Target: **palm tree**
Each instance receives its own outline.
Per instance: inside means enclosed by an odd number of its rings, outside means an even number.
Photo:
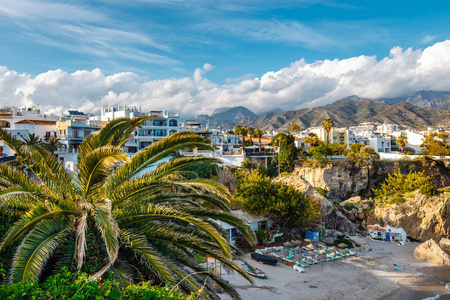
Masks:
[[[253,243],[254,238],[248,226],[231,214],[227,205],[229,194],[227,189],[215,181],[204,179],[187,179],[180,169],[202,163],[217,163],[217,159],[202,157],[180,157],[169,159],[175,151],[187,148],[213,149],[210,141],[192,132],[178,132],[143,149],[130,158],[123,149],[125,143],[142,122],[150,117],[133,119],[121,118],[109,122],[99,131],[88,136],[79,148],[77,167],[73,174],[68,173],[58,162],[56,158],[39,145],[25,145],[5,130],[0,129],[0,139],[15,151],[22,162],[29,167],[42,183],[33,182],[26,174],[0,163],[0,176],[2,183],[0,194],[0,208],[20,212],[21,218],[7,232],[0,246],[0,254],[6,247],[19,241],[9,277],[9,283],[36,280],[44,268],[49,269],[67,265],[72,269],[81,269],[86,261],[94,261],[101,265],[90,275],[89,280],[98,280],[107,270],[111,271],[124,287],[129,285],[133,278],[150,279],[156,284],[181,287],[183,291],[196,293],[206,298],[216,298],[214,291],[207,282],[214,281],[234,298],[239,297],[235,289],[219,277],[199,265],[195,253],[211,256],[250,280],[248,276],[232,262],[230,246],[223,231],[217,224],[219,220],[233,225]],[[216,210],[207,209],[200,205],[203,201],[212,205]],[[56,261],[56,265],[48,265],[48,261]]]
[[[403,152],[403,150],[406,145],[407,145],[408,141],[406,135],[404,133],[400,133],[402,134],[396,139],[396,143],[401,149],[402,154]]]
[[[255,135],[255,128],[253,127],[248,127],[248,134],[250,138],[251,144],[253,147],[253,138]]]
[[[333,120],[329,117],[323,120],[321,124],[323,128],[327,133],[327,144],[329,144],[329,132],[331,131],[335,124],[334,120]]]
[[[264,131],[263,131],[259,128],[257,128],[255,132],[255,136],[258,138],[259,148],[259,153],[261,153],[261,140],[263,136],[268,132]]]
[[[312,132],[310,132],[308,136],[308,137],[305,138],[305,142],[306,144],[310,144],[312,146],[317,146],[321,141],[316,133]]]
[[[34,133],[31,133],[27,136],[29,137],[24,137],[23,139],[26,145],[40,145],[42,141],[41,140],[40,136]]]
[[[290,124],[290,130],[291,134],[293,132],[300,131],[300,128],[298,124]]]
[[[234,131],[237,135],[242,137],[242,145],[243,155],[245,152],[245,138],[248,134],[248,128],[244,126],[236,126],[234,129]]]
[[[54,137],[52,137],[43,143],[43,148],[50,152],[53,156],[55,152],[56,151],[60,148],[62,144],[61,144],[60,140]]]

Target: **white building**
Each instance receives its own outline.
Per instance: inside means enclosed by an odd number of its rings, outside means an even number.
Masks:
[[[407,234],[403,228],[389,227],[391,226],[381,227],[380,225],[376,224],[375,225],[371,225],[367,226],[369,234],[373,239],[376,239],[386,241],[406,241],[407,237]]]
[[[420,145],[422,144],[424,137],[425,136],[421,133],[414,132],[408,130],[404,131],[397,131],[391,134],[397,138],[402,134],[404,134],[407,140],[407,143],[405,147],[412,148],[415,152],[413,153],[417,154],[421,153],[423,149]]]
[[[333,127],[329,133],[328,133],[321,127],[310,128],[310,132],[315,133],[318,135],[319,139],[320,139],[325,142],[341,144],[341,145],[345,145],[349,146],[354,143],[354,138],[353,133],[352,131],[345,128],[341,128]]]
[[[391,135],[394,131],[395,132],[399,131],[399,125],[395,124],[389,124],[385,123],[381,125],[378,125],[376,131],[377,132],[383,134]]]
[[[33,133],[38,135],[43,139],[55,136],[55,125],[58,117],[53,115],[47,115],[41,114],[40,110],[36,109],[35,107],[27,108],[19,108],[11,106],[0,108],[0,127],[7,130],[14,136],[20,140],[23,140]],[[14,155],[14,152],[0,140],[0,153],[4,156],[9,156]]]

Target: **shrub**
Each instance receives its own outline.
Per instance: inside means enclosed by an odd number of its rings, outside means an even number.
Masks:
[[[389,202],[400,203],[404,201],[400,199],[401,195],[406,193],[415,191],[424,185],[431,185],[432,176],[424,176],[424,172],[411,172],[405,175],[401,174],[399,171],[392,176],[388,173],[388,177],[385,181],[385,183],[381,184],[377,189],[373,189],[374,194],[376,198],[381,199],[385,199],[390,198],[394,196]]]
[[[355,208],[357,207],[353,204],[351,203],[346,203],[344,206],[345,209],[350,212],[351,211]]]
[[[320,187],[317,187],[315,188],[317,191],[318,192],[326,198],[328,198],[327,194],[329,193],[324,189]]]
[[[424,195],[431,196],[437,195],[438,191],[433,185],[429,184],[424,184],[426,185],[422,185],[419,189],[419,192]]]
[[[23,281],[12,285],[0,285],[0,299],[24,299],[47,300],[71,299],[74,300],[93,299],[97,300],[108,299],[120,300],[125,299],[136,300],[141,299],[154,300],[159,299],[182,300],[191,300],[195,299],[194,295],[188,296],[174,292],[168,287],[164,287],[152,286],[149,282],[138,285],[131,285],[121,289],[118,284],[112,277],[112,273],[105,279],[99,282],[95,281],[87,281],[88,275],[85,273],[79,274],[68,272],[67,268],[63,268],[60,273],[50,277],[45,282],[39,283],[38,281],[30,282]]]

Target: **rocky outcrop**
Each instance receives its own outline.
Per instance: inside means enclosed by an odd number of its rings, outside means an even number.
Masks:
[[[373,200],[363,200],[360,196],[356,196],[349,199],[345,201],[340,202],[339,205],[341,209],[347,217],[351,220],[355,220],[362,221],[362,225],[365,226],[366,220],[373,208],[374,204]]]
[[[320,205],[323,218],[323,222],[325,222],[325,227],[334,229],[335,225],[338,230],[345,232],[356,232],[356,225],[352,222],[340,211],[335,208],[332,202],[319,193],[317,191],[313,186],[303,179],[298,176],[294,175],[287,175],[289,176],[278,177],[274,179],[274,183],[282,183],[290,186],[309,197],[314,201],[317,201]]]
[[[373,219],[377,220],[382,220],[383,222],[395,227],[401,227],[405,230],[409,237],[416,240],[425,241],[431,239],[437,242],[444,238],[450,238],[450,192],[444,192],[439,195],[432,197],[423,195],[416,191],[408,196],[405,202],[399,205],[384,205],[375,207]],[[373,224],[374,220],[368,221]]]
[[[443,251],[450,255],[450,239],[447,238],[443,238],[439,241],[439,245]]]
[[[319,187],[327,191],[327,195],[330,199],[337,200],[341,200],[361,194],[366,190],[369,184],[369,167],[356,167],[351,163],[346,161],[344,162],[335,162],[329,163],[324,167],[309,166],[297,167],[293,173],[298,176],[304,179],[314,187]]]
[[[434,240],[430,239],[416,247],[413,254],[415,259],[426,262],[441,266],[445,265],[446,266],[450,266],[450,256],[442,250],[438,244]]]
[[[393,174],[399,170],[403,173],[408,173],[411,171],[424,171],[424,175],[428,176],[432,176],[433,185],[438,188],[442,188],[450,185],[450,170],[448,161],[441,161],[428,158],[422,158],[417,160],[385,161],[375,162],[366,166],[360,166],[348,160],[336,161],[330,161],[323,167],[305,163],[301,166],[296,167],[293,174],[298,176],[310,183],[313,187],[324,189],[327,193],[327,197],[333,200],[340,201],[356,196],[362,196],[364,199],[370,197],[372,188],[376,188],[381,183],[385,181],[389,174]]]

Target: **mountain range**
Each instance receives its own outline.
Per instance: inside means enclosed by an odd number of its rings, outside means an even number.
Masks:
[[[325,118],[329,117],[333,119],[338,127],[349,127],[364,122],[379,124],[386,122],[398,124],[404,127],[422,128],[439,125],[450,125],[450,92],[426,91],[420,91],[412,95],[403,97],[375,99],[364,99],[357,96],[350,96],[325,106],[281,112],[270,112],[257,115],[245,107],[226,107],[218,109],[210,116],[204,115],[198,116],[196,120],[204,124],[209,124],[209,128],[231,129],[237,125],[253,126],[266,130],[274,130],[287,131],[292,123],[298,124],[301,129],[319,125]]]

